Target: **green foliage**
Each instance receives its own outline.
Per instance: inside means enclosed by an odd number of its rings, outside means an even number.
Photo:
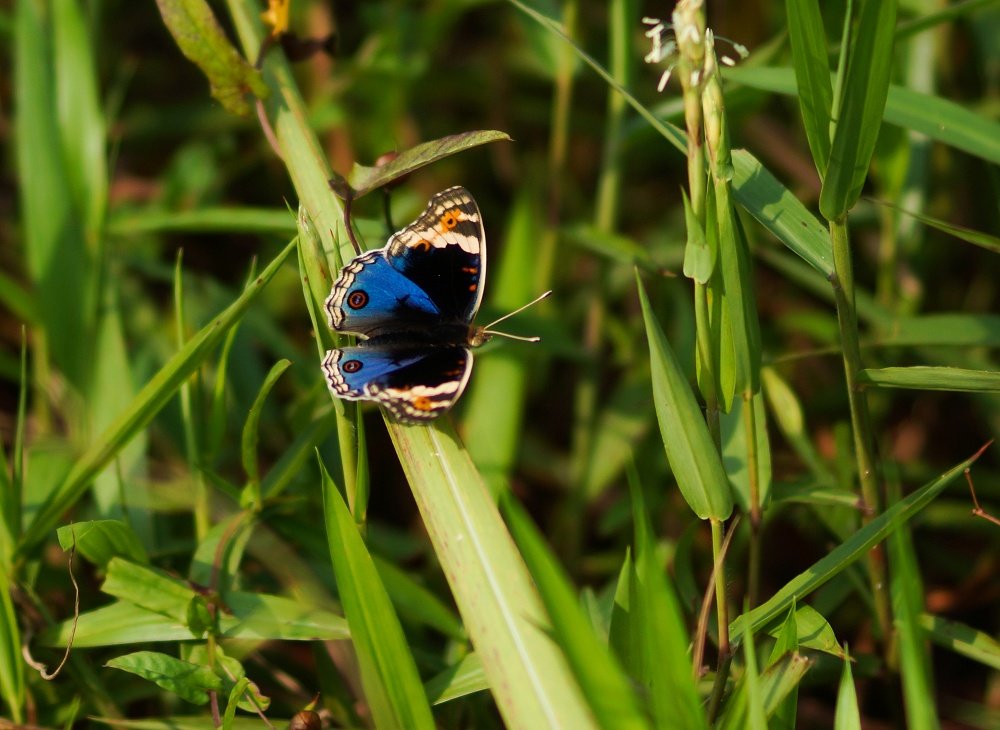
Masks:
[[[318,710],[329,727],[793,728],[807,710],[812,723],[848,728],[879,724],[993,726],[988,681],[1000,667],[996,598],[980,582],[995,571],[1000,508],[995,449],[980,448],[1000,432],[998,185],[1000,127],[995,118],[1000,17],[994,3],[973,0],[934,10],[875,0],[746,4],[747,22],[702,35],[699,3],[683,1],[658,30],[634,1],[290,3],[292,37],[270,38],[258,2],[19,0],[0,14],[7,83],[0,85],[10,204],[0,241],[0,715],[19,725],[66,728],[85,716],[109,723],[181,728],[283,726],[301,709]],[[554,296],[501,326],[538,344],[495,340],[477,350],[472,382],[454,412],[427,426],[400,426],[369,405],[331,399],[318,362],[348,338],[329,329],[324,304],[341,265],[355,255],[347,225],[369,249],[421,212],[429,195],[456,183],[474,192],[485,220],[489,267],[480,325],[553,288]],[[750,56],[728,67],[738,55],[723,35],[750,46]]]

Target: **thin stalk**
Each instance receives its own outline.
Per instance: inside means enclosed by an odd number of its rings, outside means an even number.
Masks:
[[[863,369],[855,308],[855,294],[852,264],[846,220],[830,221],[835,273],[832,279],[835,297],[851,419],[855,454],[862,497],[865,507],[862,511],[862,523],[870,522],[883,508],[880,490],[880,471],[875,452],[875,443],[866,397],[856,376]],[[884,550],[880,543],[868,553],[867,563],[875,604],[876,617],[884,644],[888,647],[891,629],[891,605],[887,582]]]
[[[748,569],[748,584],[747,595],[748,609],[758,605],[760,596],[761,550],[761,535],[762,519],[759,475],[759,457],[757,449],[756,428],[756,416],[753,399],[753,393],[748,390],[743,392],[743,415],[747,446],[747,464],[749,483],[751,537],[749,542]]]

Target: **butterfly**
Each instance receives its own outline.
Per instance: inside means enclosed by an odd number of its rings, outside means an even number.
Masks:
[[[480,209],[469,192],[459,185],[432,196],[424,212],[414,222],[392,235],[384,247],[364,252],[343,266],[324,305],[332,330],[360,335],[357,345],[328,350],[322,365],[331,393],[346,400],[371,400],[385,407],[400,423],[428,422],[450,409],[465,390],[473,366],[472,349],[498,335],[534,341],[539,338],[522,338],[488,330],[499,321],[481,327],[472,323],[483,297],[486,262],[485,235]]]

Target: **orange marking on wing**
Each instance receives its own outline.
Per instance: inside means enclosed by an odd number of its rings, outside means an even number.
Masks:
[[[449,231],[457,226],[459,220],[459,216],[457,210],[449,210],[443,214],[439,221],[441,227],[443,231]]]
[[[429,251],[432,245],[429,241],[425,239],[420,240],[410,244],[410,248],[420,252],[425,252]]]
[[[472,274],[476,274],[478,272],[478,268],[474,267],[462,267],[462,271],[466,273]]]
[[[428,396],[417,396],[411,401],[411,405],[416,409],[422,411],[427,411],[433,409],[433,402]]]
[[[469,285],[468,290],[471,292],[473,292],[477,290],[477,285],[475,284],[471,284],[473,285]]]

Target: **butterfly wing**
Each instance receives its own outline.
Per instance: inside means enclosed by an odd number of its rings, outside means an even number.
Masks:
[[[465,389],[472,369],[473,355],[467,348],[456,345],[428,348],[380,346],[345,347],[328,351],[322,365],[330,390],[338,397],[351,400],[371,400],[387,408],[396,419],[405,423],[427,422],[449,410]]]
[[[337,331],[356,332],[370,337],[391,332],[426,329],[441,324],[470,325],[482,300],[486,257],[484,231],[478,206],[467,190],[457,185],[433,196],[423,214],[414,222],[391,236],[385,248],[363,253],[344,266],[326,302],[330,326]]]

